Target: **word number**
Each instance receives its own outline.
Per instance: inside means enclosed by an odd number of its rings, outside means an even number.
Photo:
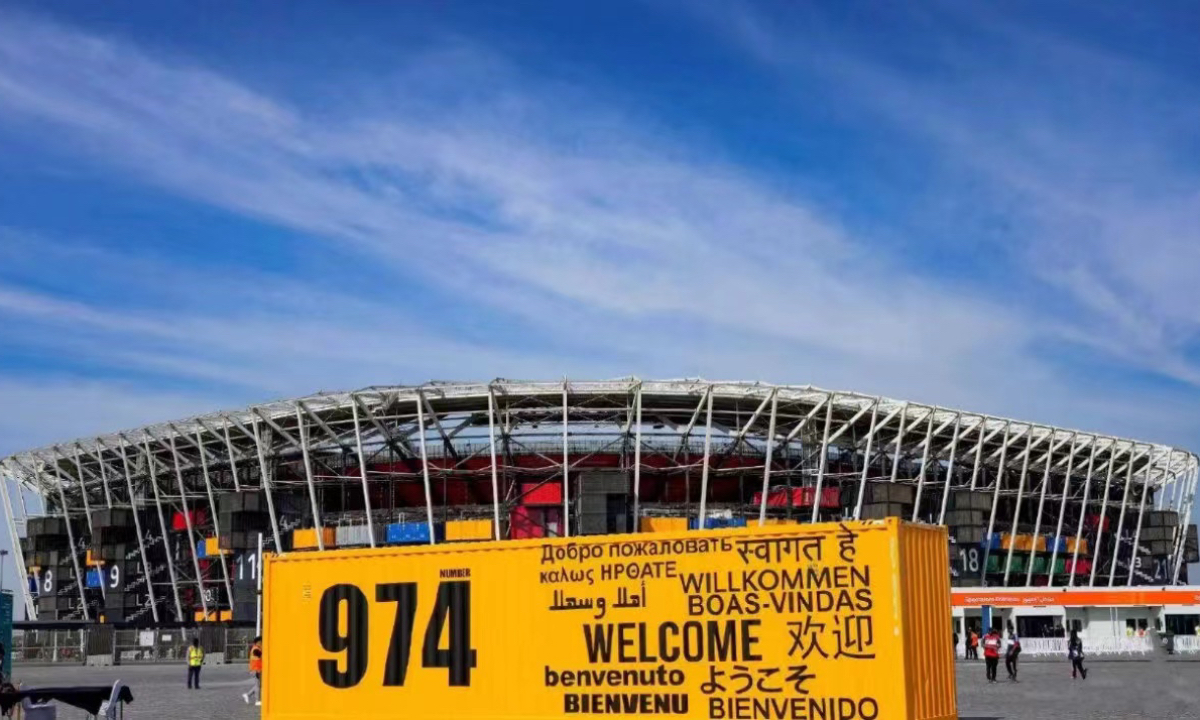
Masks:
[[[323,682],[332,687],[343,689],[356,686],[366,675],[369,663],[369,606],[367,597],[357,585],[339,584],[327,588],[321,598],[319,610],[319,639],[324,650],[342,657],[318,659],[318,670]],[[447,669],[451,687],[469,687],[471,669],[476,666],[476,651],[470,647],[470,581],[444,581],[439,584],[437,596],[425,629],[421,653],[422,667]],[[403,687],[407,675],[417,611],[417,582],[376,584],[374,600],[378,603],[396,603],[396,608],[383,675],[383,685],[387,687]],[[448,648],[442,649],[439,642],[449,621]]]

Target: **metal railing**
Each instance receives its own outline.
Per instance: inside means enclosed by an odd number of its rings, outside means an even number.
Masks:
[[[70,629],[16,630],[13,636],[13,665],[85,664],[89,662],[109,664],[165,664],[186,662],[188,647],[194,638],[199,638],[210,662],[246,663],[255,632],[254,628],[214,623],[207,623],[192,627],[148,629],[120,628],[102,624]]]

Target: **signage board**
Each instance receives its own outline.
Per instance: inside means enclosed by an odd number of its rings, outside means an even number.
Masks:
[[[956,717],[945,529],[886,520],[866,522],[337,551],[269,556],[265,563],[264,718],[540,718],[653,715],[730,720],[749,718],[903,719]]]

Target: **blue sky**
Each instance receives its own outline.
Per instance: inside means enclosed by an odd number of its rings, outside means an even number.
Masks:
[[[1200,67],[1195,4],[1041,3],[725,3],[690,0],[592,3],[342,3],[9,2],[0,7],[0,452],[314,390],[439,379],[625,376],[739,378],[853,389],[1198,448],[1200,280]]]

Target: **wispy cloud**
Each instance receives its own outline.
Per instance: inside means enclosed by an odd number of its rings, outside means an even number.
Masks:
[[[834,101],[866,112],[881,127],[928,147],[945,177],[936,190],[952,197],[966,195],[976,208],[1003,208],[1009,232],[954,241],[971,252],[998,237],[1008,273],[1030,292],[1012,299],[1026,315],[1036,312],[1058,328],[1058,341],[1077,342],[1126,364],[1200,386],[1200,369],[1195,352],[1200,330],[1200,293],[1193,279],[1200,255],[1200,176],[1193,163],[1181,162],[1180,150],[1193,147],[1200,102],[1188,78],[1119,51],[1067,34],[1044,20],[978,3],[947,3],[928,6],[919,18],[893,18],[908,41],[902,54],[891,44],[872,45],[852,29],[809,7],[803,17],[769,18],[748,7],[704,4],[699,16],[712,30],[773,72],[784,88],[799,76],[823,82]],[[788,42],[802,27],[813,31],[804,42]]]
[[[1067,379],[1043,360],[1037,344],[1062,340],[1061,322],[961,280],[923,271],[872,238],[845,227],[829,211],[745,169],[718,148],[677,138],[575,88],[562,90],[510,71],[496,74],[487,52],[464,46],[437,58],[438,76],[474,88],[483,67],[490,90],[454,103],[427,87],[362,114],[353,106],[317,113],[183,58],[155,56],[131,45],[26,16],[2,14],[0,38],[0,142],[42,142],[173,194],[295,232],[295,243],[336,252],[369,270],[370,282],[356,282],[352,270],[322,275],[319,261],[286,278],[173,265],[162,260],[117,292],[64,295],[34,287],[15,267],[0,272],[0,317],[21,325],[22,344],[44,353],[67,349],[81,361],[119,375],[118,395],[136,375],[197,384],[211,397],[235,399],[428,377],[507,375],[706,374],[829,384],[1090,426],[1103,408],[1070,392]],[[133,245],[123,252],[88,250],[88,268],[144,262]],[[202,289],[207,303],[179,297],[180,287]],[[427,296],[443,306],[433,314],[415,308]],[[881,109],[904,104],[896,95],[879,99]],[[408,73],[417,76],[428,61],[415,57]],[[928,109],[936,99],[924,91],[913,96]],[[174,411],[174,393],[153,408]],[[877,80],[859,72],[863,93]],[[973,143],[969,122],[958,136]],[[772,46],[763,57],[784,62]],[[906,122],[938,116],[931,109]],[[754,48],[770,38],[758,29]]]

